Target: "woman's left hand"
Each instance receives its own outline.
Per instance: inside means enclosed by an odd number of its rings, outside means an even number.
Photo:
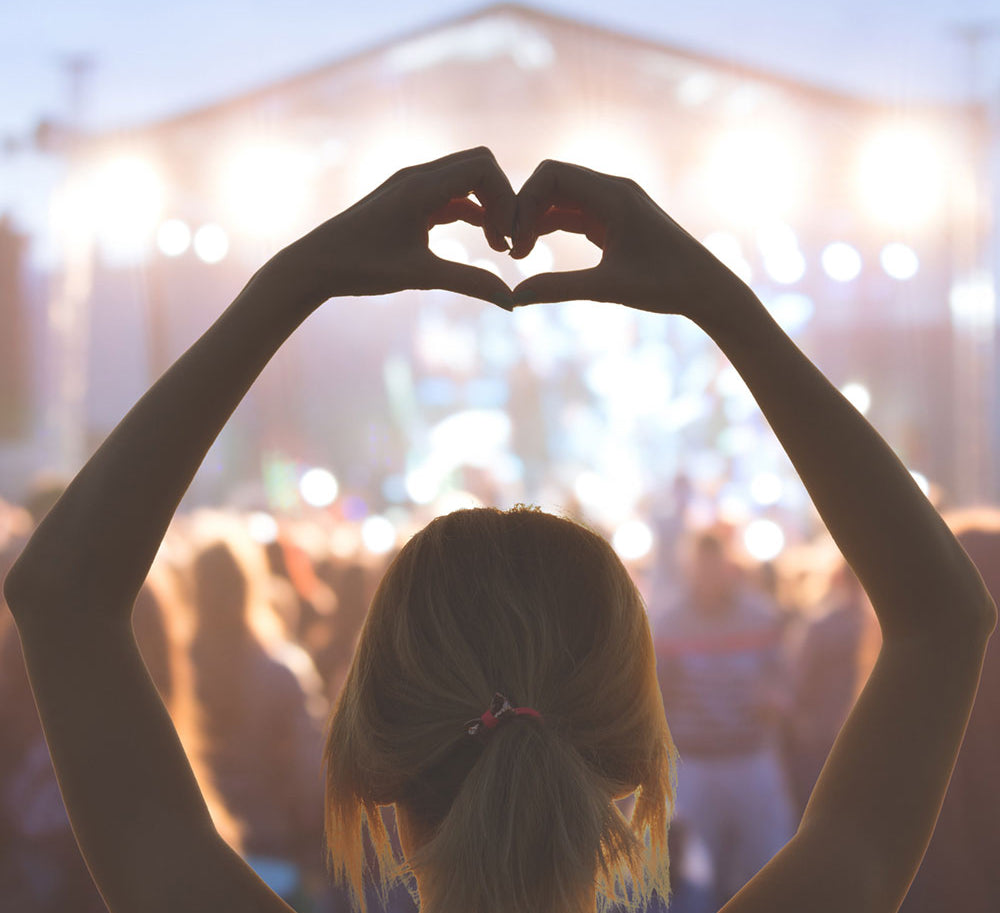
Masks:
[[[439,258],[428,249],[428,232],[434,225],[462,221],[482,228],[490,246],[501,253],[509,250],[505,238],[512,235],[516,201],[514,191],[489,148],[481,147],[452,154],[428,163],[402,169],[353,206],[323,224],[281,252],[272,263],[294,271],[296,284],[306,289],[315,306],[333,296],[385,294],[406,289],[443,289],[489,301],[509,310],[512,306],[510,289],[497,276],[487,270]]]

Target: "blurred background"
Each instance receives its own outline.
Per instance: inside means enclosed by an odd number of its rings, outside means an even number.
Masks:
[[[0,496],[19,499],[38,470],[72,473],[148,384],[203,330],[268,255],[358,198],[400,166],[481,142],[491,146],[517,187],[542,157],[561,158],[632,177],[752,286],[787,329],[886,435],[913,471],[946,505],[988,500],[996,496],[995,239],[992,230],[1000,89],[1000,20],[987,2],[794,5],[726,2],[687,8],[633,0],[610,7],[595,2],[536,6],[384,3],[366,6],[180,3],[138,12],[127,3],[50,4],[4,13],[0,275]],[[280,353],[223,434],[191,491],[191,503],[228,502],[263,511],[323,509],[334,503],[393,543],[415,507],[460,501],[578,503],[633,556],[652,548],[659,505],[682,496],[698,524],[720,519],[740,527],[748,552],[764,560],[813,530],[803,494],[739,378],[692,325],[586,303],[505,313],[444,293],[414,293],[326,307]],[[525,273],[595,263],[599,252],[580,238],[549,237],[521,264],[494,255],[470,227],[435,229],[431,246],[443,256],[489,266],[513,285]]]
[[[566,0],[539,4],[243,2],[42,2],[0,8],[0,576],[65,483],[144,390],[213,321],[267,257],[372,189],[398,168],[476,144],[490,145],[516,189],[544,157],[631,177],[752,287],[780,323],[881,432],[943,511],[998,503],[997,288],[1000,167],[1000,11],[993,0],[832,0],[823,4]],[[862,592],[830,546],[801,486],[739,376],[692,323],[584,301],[507,312],[477,301],[435,291],[329,302],[274,358],[208,454],[136,605],[135,632],[223,834],[280,894],[306,912],[346,909],[322,872],[319,765],[322,722],[338,696],[373,587],[395,551],[430,518],[462,506],[528,503],[580,518],[607,535],[636,578],[650,607],[668,716],[683,732],[685,710],[705,697],[708,722],[751,726],[781,768],[795,820],[878,648],[878,629]],[[102,910],[66,822],[7,612],[0,631],[0,899],[28,912]],[[970,784],[945,812],[907,913],[940,909],[958,895],[971,913],[998,909],[995,769],[999,763],[1000,662],[994,654],[954,783]],[[433,229],[434,252],[496,272],[510,285],[535,272],[592,265],[600,252],[578,236],[547,235],[524,262],[497,255],[469,225]],[[766,637],[735,636],[708,651],[724,666],[701,665],[704,644],[671,637],[668,610],[702,592],[765,603]],[[688,810],[674,822],[675,913],[715,911],[733,889],[696,812]],[[1000,513],[963,520],[989,532],[974,556],[983,571],[1000,566]],[[768,859],[769,845],[755,811],[740,826]],[[405,890],[389,907],[413,910]]]

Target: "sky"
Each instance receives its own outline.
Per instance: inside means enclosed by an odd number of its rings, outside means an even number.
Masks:
[[[390,38],[488,5],[465,0],[384,0],[347,4],[338,0],[174,0],[161,4],[128,0],[14,0],[0,5],[0,137],[18,142],[29,136],[40,117],[67,117],[71,104],[64,63],[68,56],[86,56],[93,61],[82,110],[84,125],[97,130],[143,123],[186,110],[316,67]],[[995,0],[828,0],[822,2],[739,0],[673,0],[546,0],[535,7],[800,79],[808,83],[898,103],[964,100],[971,93],[1000,95],[1000,4]],[[984,64],[974,87],[970,86],[969,48],[957,35],[959,27],[990,26],[981,54]]]
[[[36,154],[32,142],[39,121],[76,122],[94,132],[149,123],[322,66],[356,52],[490,5],[472,0],[372,0],[348,4],[338,0],[178,0],[158,3],[129,0],[13,0],[0,4],[0,210],[29,232],[45,224],[48,194],[63,165],[57,156]],[[907,107],[926,102],[960,103],[971,98],[996,100],[1000,111],[1000,0],[771,0],[614,0],[542,0],[533,7],[826,88]],[[74,58],[91,61],[81,96],[74,102],[65,63]],[[959,30],[979,26],[984,32],[976,69]]]

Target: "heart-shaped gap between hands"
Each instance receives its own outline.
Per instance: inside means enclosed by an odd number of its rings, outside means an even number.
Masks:
[[[479,217],[471,208],[466,209],[459,200],[448,215],[459,215],[453,221],[439,222],[431,227],[428,237],[428,247],[432,253],[444,260],[466,264],[491,272],[511,288],[530,276],[554,271],[558,262],[560,271],[585,269],[598,265],[602,256],[601,248],[590,242],[581,234],[560,230],[541,236],[528,256],[516,259],[493,249],[488,242]],[[477,207],[481,205],[474,194],[470,194],[468,200]]]

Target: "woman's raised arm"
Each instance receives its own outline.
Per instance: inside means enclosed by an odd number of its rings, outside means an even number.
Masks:
[[[430,226],[459,219],[482,226],[492,247],[505,251],[514,213],[514,194],[488,149],[475,149],[401,171],[367,197],[282,251],[257,272],[233,303],[139,401],[86,464],[39,527],[5,580],[4,591],[21,635],[31,683],[65,803],[77,840],[98,886],[113,913],[188,909],[241,910],[287,909],[222,842],[214,830],[177,736],[139,657],[130,626],[131,608],[170,520],[210,445],[261,370],[293,330],[328,297],[385,293],[407,288],[444,288],[510,307],[510,290],[491,273],[436,258],[426,246]]]
[[[540,233],[562,229],[584,233],[605,251],[601,262],[590,270],[532,276],[514,290],[515,304],[588,298],[689,317],[711,335],[744,379],[802,479],[826,525],[872,599],[882,629],[883,645],[876,667],[839,736],[815,788],[795,838],[725,907],[726,913],[777,913],[781,911],[894,911],[900,905],[932,833],[976,693],[985,646],[996,621],[996,610],[974,566],[889,446],[782,331],[752,291],[661,210],[634,182],[555,162],[543,163],[520,191],[513,257],[526,256]]]

